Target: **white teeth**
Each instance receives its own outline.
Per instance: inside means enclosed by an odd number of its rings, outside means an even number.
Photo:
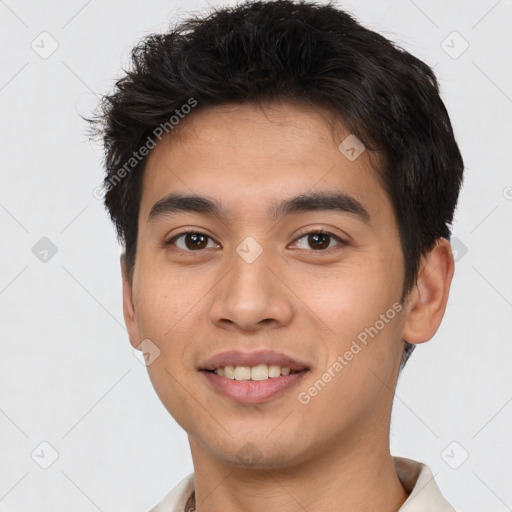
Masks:
[[[250,380],[251,376],[251,367],[236,366],[235,370],[234,375],[235,380]]]
[[[214,372],[218,375],[233,380],[249,380],[258,381],[265,380],[269,378],[276,378],[282,375],[285,376],[289,375],[291,371],[289,367],[281,367],[278,365],[273,365],[261,364],[253,367],[237,366],[230,365],[218,368]]]
[[[268,376],[271,378],[279,377],[281,374],[281,367],[278,365],[270,365],[268,368]]]
[[[225,366],[223,370],[224,375],[223,376],[229,379],[233,380],[235,377],[234,378],[235,372],[235,367],[233,366]],[[221,370],[222,373],[222,368],[220,368],[216,370],[216,372],[218,375],[217,370]]]
[[[268,371],[268,367],[266,364],[262,364],[251,368],[251,380],[257,380],[255,381],[263,380],[267,379],[269,375]]]

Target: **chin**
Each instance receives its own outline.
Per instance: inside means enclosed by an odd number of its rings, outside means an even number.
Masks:
[[[291,442],[290,446],[281,439],[276,438],[272,441],[267,438],[266,434],[262,434],[259,439],[253,435],[251,440],[240,438],[228,438],[221,445],[211,446],[209,451],[217,459],[225,462],[223,463],[253,470],[268,470],[284,468],[296,465],[307,459],[306,454],[302,452],[296,442]]]

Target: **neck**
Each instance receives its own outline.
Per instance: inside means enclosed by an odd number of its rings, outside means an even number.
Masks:
[[[195,471],[195,502],[192,506],[199,512],[223,512],[231,510],[243,510],[247,512],[260,512],[263,504],[266,510],[279,510],[283,512],[295,512],[301,509],[311,512],[323,512],[330,509],[339,512],[368,512],[376,510],[383,512],[396,512],[406,500],[408,495],[402,486],[395,470],[392,457],[387,444],[379,449],[373,436],[361,436],[356,447],[353,443],[335,443],[321,451],[315,450],[314,456],[308,457],[300,462],[266,469],[235,466],[214,458],[193,439],[189,437]]]

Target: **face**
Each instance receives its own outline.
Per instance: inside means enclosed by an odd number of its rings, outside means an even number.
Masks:
[[[132,282],[124,275],[124,309],[131,342],[136,347],[144,340],[150,354],[149,375],[161,402],[189,435],[194,457],[202,453],[229,464],[245,463],[270,468],[296,464],[333,450],[351,450],[387,433],[392,396],[401,355],[404,312],[400,304],[404,269],[397,225],[390,200],[380,183],[366,150],[354,159],[354,151],[342,152],[338,146],[350,134],[342,129],[332,130],[325,110],[283,103],[264,107],[233,105],[200,110],[180,122],[178,136],[162,140],[149,156],[144,177],[138,229],[137,258]],[[215,210],[201,202],[170,200],[170,194],[206,198],[219,207]],[[265,380],[265,363],[273,376]],[[296,368],[288,375],[278,367]],[[216,373],[208,370],[229,367]]]

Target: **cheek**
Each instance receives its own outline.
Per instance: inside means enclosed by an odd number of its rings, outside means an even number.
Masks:
[[[190,397],[186,391],[193,369],[188,355],[191,343],[198,334],[195,332],[202,303],[200,299],[209,288],[201,289],[195,280],[191,281],[190,276],[185,273],[159,269],[141,264],[145,270],[138,275],[137,297],[138,301],[137,314],[141,337],[150,339],[158,348],[159,352],[158,356],[147,368],[151,382],[162,403],[179,424],[185,427],[183,422],[192,414],[188,409],[187,404]]]
[[[149,337],[153,336],[157,339],[172,336],[172,332],[182,324],[187,323],[190,315],[200,306],[201,300],[209,288],[201,279],[189,271],[177,270],[148,265],[141,262],[140,268],[144,270],[138,274],[137,279],[136,305],[139,316],[139,326],[143,334]]]
[[[402,322],[400,314],[401,276],[399,267],[390,268],[390,263],[379,258],[373,258],[368,254],[365,259],[362,254],[357,264],[349,265],[324,280],[320,279],[304,283],[302,290],[310,289],[308,306],[317,313],[329,329],[323,337],[323,344],[326,356],[324,366],[319,368],[317,377],[330,368],[336,376],[322,399],[318,401],[318,406],[329,408],[329,404],[335,402],[345,403],[344,411],[351,408],[355,411],[367,407],[374,407],[385,388],[379,378],[388,382],[395,366],[401,346],[399,342]],[[338,372],[332,367],[337,360],[340,369],[340,356],[342,369]]]
[[[394,274],[394,270],[388,271],[385,266],[378,261],[372,261],[368,258],[369,262],[352,264],[322,272],[304,273],[296,284],[297,295],[303,300],[304,304],[316,314],[329,329],[330,335],[341,343],[346,342],[357,336],[360,331],[374,324],[400,297],[401,285],[400,276]]]

